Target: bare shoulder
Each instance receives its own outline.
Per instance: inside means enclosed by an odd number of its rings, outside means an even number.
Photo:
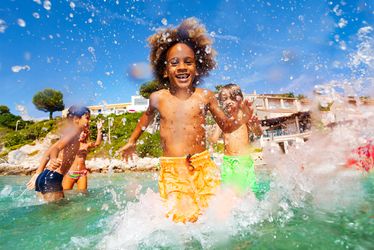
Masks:
[[[166,96],[170,95],[170,92],[169,91],[165,89],[161,89],[161,90],[156,91],[151,94],[150,96],[150,100],[157,100],[161,98],[165,98]]]
[[[163,89],[161,90],[156,91],[151,94],[149,99],[150,101],[150,106],[157,108],[160,103],[160,101],[165,100],[170,94],[168,90]]]
[[[210,98],[214,98],[214,92],[211,91],[207,89],[201,88],[196,88],[195,91],[196,94],[202,97],[202,98],[208,102],[210,102],[208,101],[212,99]]]

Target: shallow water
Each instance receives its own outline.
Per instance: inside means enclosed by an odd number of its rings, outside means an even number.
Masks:
[[[301,204],[296,205],[285,199],[275,203],[271,201],[272,191],[261,202],[250,196],[236,201],[230,215],[218,216],[215,212],[224,210],[224,204],[229,203],[231,198],[223,196],[212,202],[211,209],[195,224],[174,224],[162,216],[163,212],[157,193],[157,173],[130,173],[126,174],[100,175],[90,176],[90,190],[88,195],[82,195],[72,192],[67,194],[67,200],[54,204],[44,204],[36,200],[34,192],[28,191],[22,194],[24,183],[30,178],[19,176],[0,176],[0,248],[5,249],[13,248],[20,249],[60,249],[71,248],[90,249],[94,248],[105,249],[220,249],[296,249],[372,249],[374,242],[374,174],[363,176],[361,180],[362,192],[359,199],[355,198],[355,204],[346,204],[329,209],[318,207],[307,199]],[[348,193],[346,198],[357,196],[357,193]]]

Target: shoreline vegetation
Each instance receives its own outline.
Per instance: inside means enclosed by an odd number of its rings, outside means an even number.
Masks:
[[[121,159],[116,153],[118,149],[126,143],[137,123],[142,113],[128,113],[120,115],[111,114],[105,117],[101,115],[91,118],[90,127],[90,140],[95,141],[97,133],[96,128],[96,121],[103,120],[103,143],[97,148],[89,153],[86,163],[89,172],[94,173],[112,173],[155,171],[159,171],[159,158],[162,152],[161,148],[159,131],[155,128],[158,124],[155,124],[145,131],[139,139],[137,145],[136,151],[138,156],[127,163]],[[39,164],[40,159],[46,150],[59,138],[58,131],[61,127],[61,123],[62,119],[58,117],[52,120],[46,120],[35,122],[23,122],[22,125],[15,130],[15,124],[16,120],[13,116],[11,127],[0,124],[0,128],[3,133],[0,133],[0,176],[11,175],[32,175],[36,170]],[[217,160],[219,161],[220,155],[223,151],[223,145],[219,145],[214,147]],[[208,119],[208,124],[214,123]]]

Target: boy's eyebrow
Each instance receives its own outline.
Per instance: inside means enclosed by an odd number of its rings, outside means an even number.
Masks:
[[[170,58],[170,59],[166,61],[169,63],[173,61],[178,60],[181,58],[177,57],[172,57],[174,58]],[[192,57],[188,56],[183,58],[182,59],[183,60],[189,59],[194,61],[195,59]]]

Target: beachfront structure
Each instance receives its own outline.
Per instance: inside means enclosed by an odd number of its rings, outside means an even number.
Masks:
[[[259,139],[260,147],[266,147],[279,148],[286,154],[290,145],[300,144],[307,140],[310,135],[310,116],[308,107],[305,105],[305,101],[299,100],[298,98],[288,97],[278,94],[256,94],[255,92],[252,94],[244,94],[245,98],[253,102],[252,106],[256,115],[259,119],[263,130],[263,134]]]
[[[110,114],[114,114],[118,115],[123,114],[128,112],[132,113],[137,112],[143,112],[147,109],[149,101],[149,100],[144,98],[144,97],[137,95],[135,96],[131,96],[131,102],[122,103],[108,104],[107,103],[96,105],[88,106],[91,112],[91,116],[96,116],[100,114],[106,116]],[[67,113],[67,109],[66,109],[62,111],[62,117],[66,117]]]

